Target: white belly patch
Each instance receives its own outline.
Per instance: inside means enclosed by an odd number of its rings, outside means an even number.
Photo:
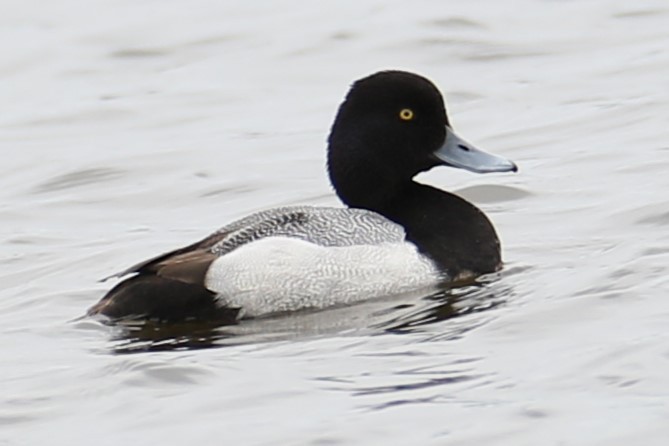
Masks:
[[[439,282],[440,274],[431,261],[420,254],[414,245],[406,242],[334,247],[326,247],[301,240],[287,237],[268,237],[248,244],[215,260],[210,267],[205,278],[205,286],[217,294],[221,305],[242,308],[242,316],[255,317],[272,313],[305,309],[318,309],[343,304],[348,304],[379,297],[395,295],[434,285]]]

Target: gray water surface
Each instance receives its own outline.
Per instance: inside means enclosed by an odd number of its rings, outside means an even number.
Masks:
[[[225,444],[666,445],[669,438],[669,106],[669,4],[665,1],[373,1],[307,2],[66,0],[57,2],[8,2],[1,14],[0,96],[4,103],[0,119],[0,332],[0,445]],[[446,94],[451,119],[459,133],[484,149],[513,159],[521,166],[518,174],[477,175],[441,167],[418,179],[458,193],[480,206],[491,217],[502,239],[506,269],[481,285],[427,296],[413,295],[346,308],[243,323],[237,326],[191,333],[128,332],[77,318],[113,284],[96,281],[142,259],[188,243],[249,212],[289,204],[339,205],[325,176],[325,140],[336,109],[352,80],[385,68],[409,69],[432,78]]]

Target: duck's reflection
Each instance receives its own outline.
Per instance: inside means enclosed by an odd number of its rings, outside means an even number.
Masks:
[[[504,304],[512,290],[489,277],[463,286],[446,288],[385,299],[379,299],[351,306],[322,311],[296,313],[263,318],[244,320],[225,326],[193,322],[176,324],[145,323],[134,325],[116,325],[111,347],[115,353],[179,350],[190,350],[302,338],[330,334],[356,335],[386,333],[408,333],[447,320],[475,313],[485,312]],[[439,332],[440,338],[455,338],[480,325],[481,319],[469,320],[446,326]]]

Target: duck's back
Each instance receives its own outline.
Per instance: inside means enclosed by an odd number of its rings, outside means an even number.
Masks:
[[[218,235],[222,237],[211,247],[211,251],[218,256],[224,255],[248,243],[267,237],[290,237],[325,247],[364,245],[373,245],[383,243],[403,241],[405,236],[404,230],[401,226],[374,212],[362,209],[299,206],[277,208],[259,212],[232,223],[216,231],[212,236]]]

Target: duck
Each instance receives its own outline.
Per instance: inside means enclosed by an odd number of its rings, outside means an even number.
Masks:
[[[335,193],[346,207],[289,206],[260,211],[226,225],[201,240],[136,264],[110,278],[122,278],[86,314],[110,321],[154,321],[167,322],[200,321],[227,323],[305,310],[317,310],[410,292],[498,271],[502,268],[500,241],[491,222],[479,208],[455,194],[415,181],[414,176],[438,166],[448,166],[478,173],[517,172],[517,165],[509,159],[482,151],[458,135],[449,120],[443,96],[433,82],[419,74],[387,69],[354,81],[338,110],[327,141],[327,171]]]

